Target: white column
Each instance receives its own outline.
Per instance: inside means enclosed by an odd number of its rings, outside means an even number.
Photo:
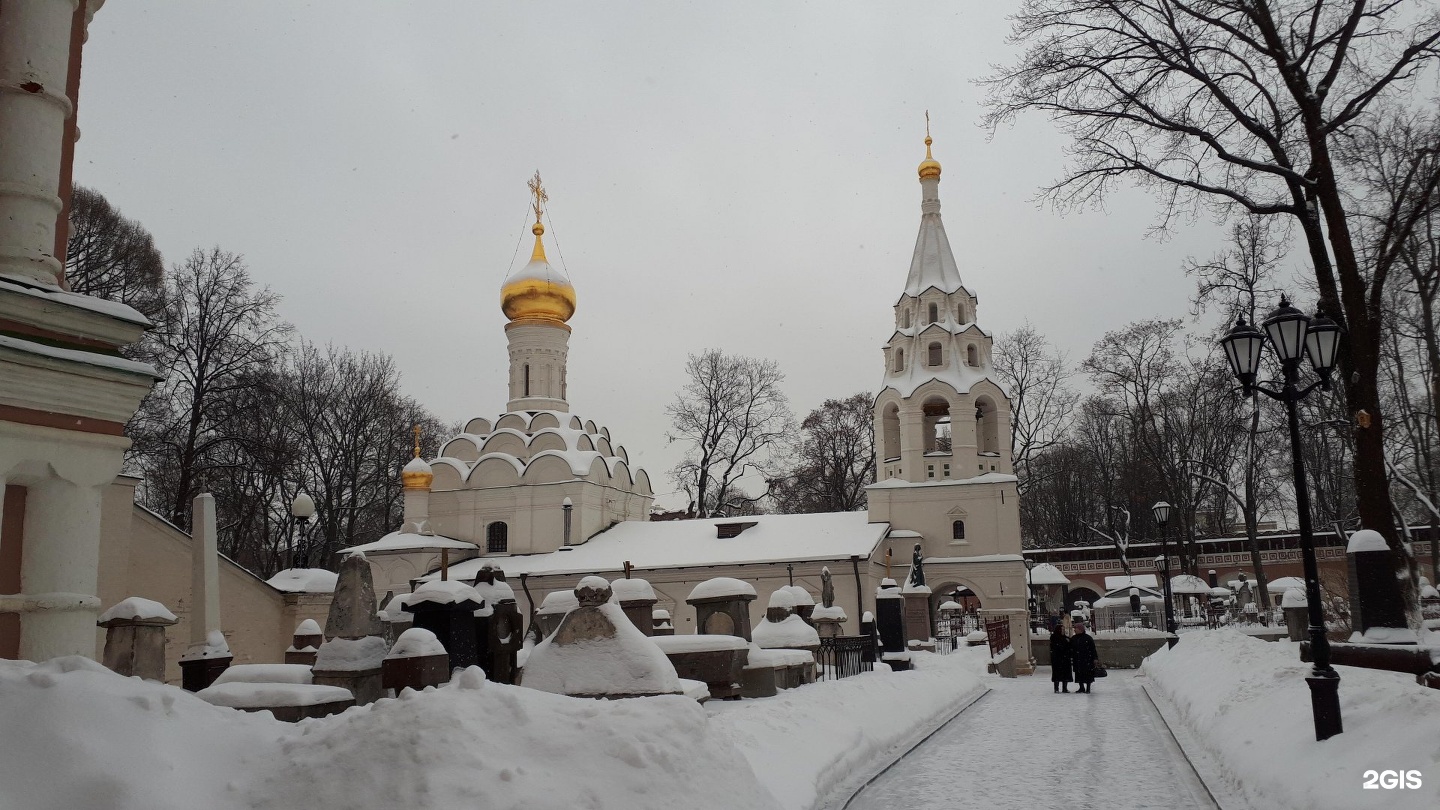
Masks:
[[[0,3],[0,273],[20,274],[47,284],[57,284],[63,267],[53,255],[56,219],[62,207],[58,191],[65,123],[73,111],[65,92],[70,59],[70,35],[78,0],[20,0]]]
[[[204,493],[195,497],[192,504],[192,569],[190,626],[190,646],[186,653],[198,653],[205,648],[210,632],[221,630],[218,573],[218,543],[214,495]]]
[[[25,530],[21,576],[26,605],[21,616],[20,658],[36,661],[64,655],[94,656],[96,647],[97,585],[103,486],[80,486],[58,478],[49,478],[29,486],[26,501]]]
[[[428,507],[430,495],[429,489],[417,489],[405,488],[403,492],[403,529],[419,534],[424,533],[429,533],[428,520]]]

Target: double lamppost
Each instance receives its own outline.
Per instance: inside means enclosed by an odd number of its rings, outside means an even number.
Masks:
[[[1027,606],[1030,617],[1029,625],[1032,631],[1036,628],[1038,619],[1038,601],[1035,594],[1033,582],[1033,570],[1037,563],[1034,559],[1027,558],[1023,561],[1027,571],[1027,589],[1028,595]]]
[[[1177,627],[1174,615],[1173,600],[1168,551],[1168,541],[1166,529],[1173,507],[1165,501],[1159,501],[1152,506],[1152,514],[1159,529],[1162,555],[1156,560],[1161,563],[1164,606],[1164,614],[1168,646],[1173,647],[1178,640]]]
[[[1303,460],[1297,404],[1318,387],[1328,391],[1342,330],[1335,322],[1318,311],[1314,318],[1307,317],[1282,296],[1280,304],[1263,322],[1264,333],[1241,319],[1220,342],[1234,374],[1241,381],[1245,395],[1253,397],[1257,391],[1283,403],[1287,410],[1298,521],[1306,587],[1312,667],[1311,675],[1306,678],[1311,691],[1313,718],[1317,740],[1325,740],[1344,731],[1338,696],[1339,675],[1330,663],[1330,647],[1326,638],[1314,545],[1307,480]],[[1267,338],[1281,365],[1283,379],[1279,390],[1256,382],[1261,357]],[[1317,378],[1303,387],[1299,386],[1300,364],[1307,356]]]

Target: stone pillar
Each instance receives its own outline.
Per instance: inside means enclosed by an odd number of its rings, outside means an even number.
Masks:
[[[292,635],[292,643],[285,653],[284,662],[288,664],[300,664],[314,667],[319,647],[324,643],[324,636],[317,622],[311,619],[306,619],[299,624]]]
[[[71,40],[77,5],[75,0],[28,0],[0,4],[0,161],[0,273],[12,273],[57,287],[64,269],[55,254],[55,229],[62,206],[59,191],[67,119],[75,112],[66,91],[71,63]],[[93,636],[93,616],[81,616]]]
[[[185,689],[195,691],[206,688],[228,667],[233,658],[221,630],[218,573],[218,539],[214,498],[210,493],[202,493],[192,500],[192,549],[191,606],[189,617],[190,643],[181,659],[182,683]]]
[[[473,587],[453,581],[427,581],[413,594],[411,600],[401,609],[414,615],[414,627],[428,630],[436,635],[448,654],[452,668],[466,668],[479,664],[475,617],[474,612],[482,607],[483,601]]]
[[[428,510],[431,491],[427,488],[407,488],[403,492],[403,523],[405,528],[416,533],[428,533]]]
[[[902,594],[903,600],[904,634],[907,642],[928,643],[934,636],[934,624],[931,609],[931,590],[926,586],[907,586]]]
[[[1281,604],[1289,640],[1296,643],[1308,640],[1308,601],[1304,591],[1298,588],[1288,588],[1282,597]]]
[[[165,632],[166,627],[176,624],[179,620],[160,604],[131,597],[102,615],[97,625],[107,630],[103,658],[103,665],[122,676],[134,676],[163,683],[166,679]]]
[[[904,614],[903,609],[904,601],[897,584],[892,579],[884,579],[876,594],[876,612],[875,621],[880,640],[881,651],[885,654],[900,654],[905,652],[906,647]]]
[[[1402,594],[1396,583],[1392,554],[1383,536],[1372,530],[1360,530],[1351,535],[1347,548],[1347,557],[1352,627],[1354,631],[1350,640],[1357,642],[1400,644],[1415,644],[1418,640],[1408,625]]]
[[[726,577],[718,577],[699,583],[686,600],[697,612],[697,634],[732,635],[751,640],[751,623],[748,604],[756,598],[754,587],[740,580]]]

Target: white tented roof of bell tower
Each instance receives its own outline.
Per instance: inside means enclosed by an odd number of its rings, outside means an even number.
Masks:
[[[905,289],[906,296],[918,297],[928,289],[935,288],[946,295],[959,291],[962,286],[961,278],[938,210],[923,213]],[[938,177],[933,183],[938,186]]]

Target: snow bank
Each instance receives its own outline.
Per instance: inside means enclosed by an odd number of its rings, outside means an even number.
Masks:
[[[217,683],[196,693],[197,697],[213,705],[235,709],[256,709],[320,705],[353,699],[353,694],[346,688],[335,686],[289,683],[233,682],[229,683]]]
[[[478,668],[467,670],[446,687],[351,709],[342,714],[292,725],[268,716],[213,706],[178,688],[117,675],[84,658],[61,658],[40,665],[0,660],[0,729],[26,729],[23,734],[0,734],[0,807],[39,810],[104,807],[108,810],[278,810],[285,808],[375,810],[483,807],[492,810],[567,810],[580,807],[638,810],[778,810],[775,800],[757,780],[746,761],[693,700],[678,696],[615,701],[583,701],[486,681]]]
[[[177,617],[161,603],[140,597],[131,596],[121,601],[98,616],[98,622],[103,624],[114,620],[149,620],[178,621]]]
[[[752,638],[755,644],[762,648],[799,647],[812,647],[820,644],[817,631],[796,614],[791,614],[780,622],[762,621],[752,629]]]
[[[575,641],[565,644],[555,643],[565,626],[534,647],[527,658],[521,684],[532,689],[558,694],[579,695],[632,694],[680,694],[682,690],[674,667],[664,653],[630,622],[618,604],[606,603],[596,607],[614,627],[614,636]],[[571,621],[584,615],[576,612],[565,620]]]
[[[786,810],[808,810],[831,798],[850,779],[870,776],[986,689],[963,655],[940,656],[925,654],[916,656],[916,669],[905,673],[875,672],[783,691],[778,696],[762,700],[708,703],[713,725],[743,751],[760,782],[772,791]]]
[[[1324,742],[1315,742],[1308,685],[1304,679],[1311,667],[1299,661],[1296,646],[1287,642],[1262,642],[1230,629],[1184,633],[1174,649],[1149,657],[1142,666],[1159,695],[1171,703],[1185,726],[1222,771],[1229,785],[1256,806],[1289,810],[1403,810],[1440,807],[1440,741],[1433,724],[1414,720],[1440,716],[1440,691],[1421,687],[1405,674],[1338,666],[1344,733]],[[1364,790],[1365,770],[1421,770],[1424,786],[1417,790]]]

